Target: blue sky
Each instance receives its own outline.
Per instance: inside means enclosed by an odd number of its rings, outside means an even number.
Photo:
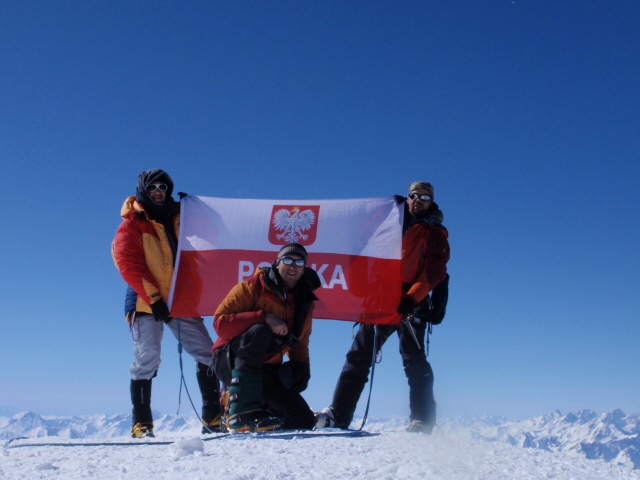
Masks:
[[[133,193],[139,172],[158,167],[170,172],[179,192],[229,198],[304,199],[360,198],[404,194],[410,181],[430,180],[451,236],[451,294],[446,321],[434,328],[430,355],[440,416],[494,414],[520,420],[556,409],[640,412],[639,220],[635,212],[640,202],[640,4],[636,2],[446,1],[328,1],[57,2],[9,0],[0,4],[0,163],[5,178],[0,251],[0,327],[0,414],[33,409],[42,414],[77,415],[126,412],[130,409],[128,386],[133,344],[122,314],[125,286],[109,255],[123,200]],[[327,406],[351,339],[351,323],[318,320],[311,340],[312,378],[306,397],[315,410]],[[408,415],[408,391],[394,338],[388,342],[376,372],[371,415]],[[153,408],[169,414],[177,410],[179,375],[176,341],[167,331],[159,376],[154,381]],[[194,398],[198,394],[190,358],[185,358],[186,374]],[[190,413],[185,398],[180,413]]]

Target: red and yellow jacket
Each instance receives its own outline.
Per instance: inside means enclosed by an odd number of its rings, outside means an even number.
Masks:
[[[136,306],[136,311],[141,312],[152,313],[149,305],[162,298],[167,303],[173,275],[174,267],[174,256],[170,240],[163,225],[148,217],[142,205],[137,201],[135,195],[126,199],[120,213],[123,220],[117,231],[112,246],[112,254],[115,264],[126,283],[132,287],[138,295]],[[180,223],[179,209],[176,205],[175,211],[171,215],[171,220],[177,236]]]
[[[445,279],[447,272],[447,265],[450,255],[447,230],[440,224],[435,225],[426,221],[417,220],[409,226],[402,238],[401,276],[403,285],[402,292],[410,297],[417,303],[423,300],[436,285]]]
[[[296,295],[303,295],[304,291],[296,293],[296,289],[287,293],[286,300],[283,295],[271,287],[272,283],[268,277],[270,269],[264,269],[259,268],[252,278],[241,282],[234,287],[216,310],[214,320],[214,328],[218,336],[213,346],[213,351],[227,344],[234,338],[240,335],[256,324],[265,324],[267,312],[285,321],[290,332],[295,332],[294,319],[296,304]],[[288,355],[290,360],[309,364],[309,339],[312,328],[312,317],[314,305],[311,300],[306,316],[298,330],[297,336],[299,344],[293,348],[281,341],[281,354],[276,354],[265,357],[265,363],[281,364],[284,353]],[[309,293],[313,299],[318,299],[310,292],[306,292],[309,300]],[[303,281],[302,277],[299,282]]]

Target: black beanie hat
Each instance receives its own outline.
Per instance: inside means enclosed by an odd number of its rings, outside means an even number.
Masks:
[[[297,243],[288,243],[282,247],[278,255],[278,260],[282,259],[285,256],[289,254],[294,254],[298,255],[303,258],[306,263],[307,257],[307,252],[305,248],[301,244]]]

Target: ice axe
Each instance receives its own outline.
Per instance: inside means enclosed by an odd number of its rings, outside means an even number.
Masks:
[[[403,316],[402,322],[407,328],[413,339],[420,350],[422,349],[422,346],[418,339],[414,328],[412,323],[415,318],[416,309],[413,313],[407,314]]]

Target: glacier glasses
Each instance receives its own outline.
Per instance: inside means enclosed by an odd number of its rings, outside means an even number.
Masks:
[[[432,198],[428,195],[420,195],[416,193],[411,193],[407,195],[410,199],[414,200],[418,199],[424,202],[432,201],[431,200]]]
[[[306,263],[307,262],[303,259],[295,259],[288,257],[284,256],[281,260],[285,265],[290,265],[295,264],[295,266],[300,267],[304,267]]]
[[[163,191],[163,192],[167,190],[168,186],[165,184],[151,184],[146,187],[147,192],[149,193],[153,192],[157,190]]]

